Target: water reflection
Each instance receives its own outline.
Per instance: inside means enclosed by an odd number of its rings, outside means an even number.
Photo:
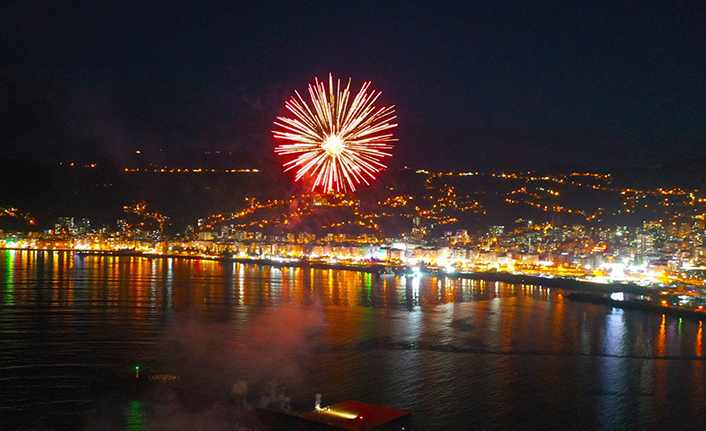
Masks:
[[[228,262],[110,256],[83,256],[61,252],[3,251],[0,260],[0,372],[0,409],[15,411],[85,414],[90,405],[87,378],[106,369],[133,365],[137,356],[149,364],[168,364],[170,359],[160,343],[181,319],[193,319],[208,327],[205,333],[223,333],[234,338],[210,339],[216,345],[240,346],[248,340],[250,327],[260,314],[286,306],[323,313],[326,324],[316,355],[307,356],[305,382],[303,396],[311,398],[311,387],[333,400],[356,398],[415,411],[420,429],[462,429],[471,417],[480,428],[520,428],[529,419],[548,422],[550,428],[573,425],[577,421],[605,429],[664,427],[681,414],[693,425],[706,419],[696,406],[704,402],[703,324],[695,321],[568,301],[561,290],[445,277],[397,277],[328,269],[282,268]],[[144,405],[129,405],[127,423],[137,425],[146,419]],[[690,401],[683,393],[693,394]]]
[[[129,403],[129,408],[127,416],[127,422],[126,431],[141,431],[145,430],[146,420],[146,414],[145,409],[142,403],[137,401],[133,401]]]
[[[666,347],[666,315],[661,315],[661,321],[659,329],[659,332],[657,340],[657,356],[664,356]]]
[[[542,347],[559,352],[572,349],[578,339],[578,351],[583,354],[599,353],[616,356],[630,354],[663,356],[679,352],[685,341],[694,344],[689,350],[697,357],[703,356],[703,329],[700,322],[697,329],[692,322],[652,315],[650,320],[659,319],[658,332],[653,336],[649,325],[626,325],[624,312],[615,309],[602,314],[603,323],[597,326],[586,311],[594,314],[601,308],[567,302],[560,291],[529,285],[511,285],[495,282],[439,277],[401,276],[380,276],[352,271],[304,268],[278,268],[252,264],[181,259],[154,259],[125,256],[82,256],[64,252],[12,251],[4,251],[0,263],[0,276],[3,281],[0,304],[4,307],[24,307],[86,309],[92,312],[116,312],[137,317],[193,310],[215,315],[233,307],[268,307],[286,304],[309,305],[316,302],[328,307],[357,307],[378,309],[429,310],[448,304],[473,303],[475,323],[488,330],[485,334],[487,344],[497,346],[500,351],[510,351],[529,342],[516,336],[521,329],[546,327],[548,337],[542,336]],[[648,338],[647,347],[626,341],[636,336]],[[568,308],[585,310],[579,315],[566,313]],[[654,351],[649,351],[650,344],[655,346]]]
[[[695,352],[698,357],[701,357],[703,353],[703,321],[699,321],[699,325],[698,332],[696,338],[695,348]]]

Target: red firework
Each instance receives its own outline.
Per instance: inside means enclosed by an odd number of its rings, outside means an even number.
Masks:
[[[386,167],[380,160],[391,155],[387,150],[392,149],[393,135],[389,131],[398,125],[391,122],[396,119],[394,106],[376,108],[374,104],[382,92],[369,89],[372,82],[365,82],[351,101],[350,82],[343,89],[339,79],[334,87],[334,78],[329,74],[328,88],[317,78],[308,88],[311,100],[309,105],[298,92],[284,106],[294,117],[278,117],[274,124],[281,130],[273,130],[274,138],[284,142],[275,148],[275,154],[291,159],[284,163],[285,171],[296,170],[295,181],[307,177],[313,180],[312,191],[319,189],[324,192],[336,192],[355,191],[357,186],[375,179],[376,174]]]

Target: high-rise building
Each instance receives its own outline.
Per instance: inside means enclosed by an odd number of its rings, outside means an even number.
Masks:
[[[649,234],[641,233],[637,235],[636,244],[636,249],[637,253],[642,255],[654,252],[654,237]]]

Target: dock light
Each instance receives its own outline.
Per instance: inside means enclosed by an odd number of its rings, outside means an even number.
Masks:
[[[135,374],[136,378],[139,378],[139,372],[140,368],[139,366],[135,366]]]
[[[329,408],[327,408],[323,411],[326,415],[327,414],[341,418],[350,420],[355,419],[362,418],[362,417],[354,413],[352,413],[344,411],[337,410],[333,410]]]

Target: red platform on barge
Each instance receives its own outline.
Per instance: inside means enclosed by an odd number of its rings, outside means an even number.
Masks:
[[[289,414],[261,409],[255,409],[259,422],[269,431],[334,431],[338,430],[353,431],[409,431],[411,427],[411,417],[410,413],[403,411],[356,401],[347,401],[301,414]]]
[[[303,414],[302,417],[309,420],[330,425],[343,430],[353,431],[357,431],[377,429],[394,429],[405,430],[404,426],[395,427],[391,425],[397,421],[410,415],[408,412],[361,402],[350,400]]]

